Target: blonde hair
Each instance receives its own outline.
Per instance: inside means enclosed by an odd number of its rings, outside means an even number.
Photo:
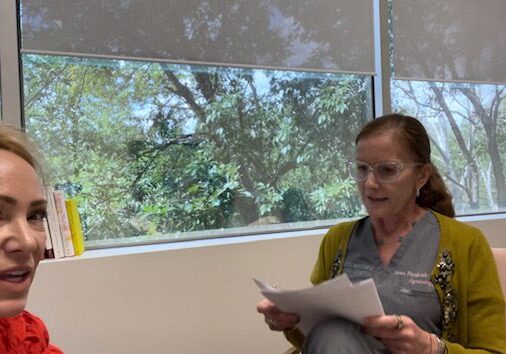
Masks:
[[[40,154],[34,144],[25,133],[20,130],[10,126],[4,123],[0,123],[0,150],[6,150],[20,157],[33,167],[41,179],[44,182],[43,160]]]

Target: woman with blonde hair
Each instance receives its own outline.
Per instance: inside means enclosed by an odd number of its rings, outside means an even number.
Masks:
[[[41,319],[25,310],[28,293],[34,277],[37,266],[44,256],[46,236],[44,226],[47,202],[43,186],[43,176],[40,156],[23,132],[0,123],[0,353],[62,353],[58,348],[50,344],[47,329]]]

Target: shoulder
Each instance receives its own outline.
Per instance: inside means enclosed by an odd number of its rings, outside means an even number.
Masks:
[[[26,330],[26,336],[32,338],[37,338],[40,346],[47,346],[49,342],[49,337],[47,329],[43,321],[37,316],[27,311],[23,311],[20,316],[21,316],[24,322]]]
[[[23,311],[19,316],[20,317],[24,320],[27,325],[32,327],[39,328],[46,328],[44,323],[41,318],[27,311]]]
[[[21,315],[26,323],[26,333],[25,348],[28,353],[35,353],[58,354],[64,354],[59,348],[55,346],[50,343],[48,331],[42,319],[35,315],[27,311],[23,311]]]
[[[342,222],[337,224],[333,226],[328,230],[323,239],[321,245],[322,248],[330,250],[333,254],[336,249],[345,247],[355,226],[361,219],[357,220]]]
[[[11,332],[13,332],[8,335],[14,335],[22,337],[29,336],[37,332],[42,332],[46,330],[46,328],[41,319],[34,315],[26,311],[22,311],[21,313],[15,316],[7,318],[0,318],[0,325],[3,329],[7,328]]]
[[[58,348],[50,344],[49,339],[49,335],[46,326],[41,318],[27,311],[23,311],[18,317],[20,317],[24,323],[25,329],[25,336],[24,345],[26,352],[31,353],[48,353],[57,354],[62,353]]]
[[[485,236],[483,234],[481,230],[473,226],[449,217],[443,215],[433,211],[431,212],[435,215],[440,227],[441,237],[445,239],[450,243],[469,244],[486,242]]]
[[[349,221],[340,223],[330,228],[324,237],[321,243],[318,257],[312,272],[311,275],[311,282],[314,284],[320,283],[329,278],[332,271],[332,267],[333,261],[337,254],[338,250],[342,250],[341,254],[344,254],[347,243],[354,227],[357,223],[357,221]]]
[[[357,220],[353,220],[344,222],[341,222],[333,226],[329,229],[328,234],[333,234],[342,232],[351,229],[359,220],[363,220],[361,219]]]
[[[39,352],[35,349],[46,348],[49,340],[46,328],[41,319],[25,310],[18,315],[13,317],[0,319],[1,335],[2,338],[0,346],[3,352]]]
[[[337,224],[331,227],[326,234],[324,238],[324,240],[328,240],[342,238],[347,238],[351,233],[356,224],[362,220],[364,219],[358,219],[360,220],[355,220],[343,222]]]
[[[450,251],[461,265],[467,261],[468,265],[478,263],[488,263],[492,262],[492,251],[487,239],[481,230],[476,227],[454,219],[433,212],[437,218],[440,226],[440,232],[441,238],[439,251],[446,249]]]

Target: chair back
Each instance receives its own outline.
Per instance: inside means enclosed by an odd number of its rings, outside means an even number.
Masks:
[[[492,252],[493,252],[497,267],[503,293],[504,294],[506,295],[506,248],[492,248]]]

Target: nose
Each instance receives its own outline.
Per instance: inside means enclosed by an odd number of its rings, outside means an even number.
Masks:
[[[369,167],[366,178],[365,177],[364,183],[365,187],[371,188],[375,188],[379,185],[378,184],[374,170],[372,167]]]
[[[37,248],[37,233],[25,218],[20,217],[11,220],[9,227],[5,228],[7,233],[4,239],[4,250],[8,253],[27,253],[25,254],[33,253]]]

